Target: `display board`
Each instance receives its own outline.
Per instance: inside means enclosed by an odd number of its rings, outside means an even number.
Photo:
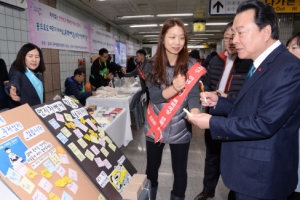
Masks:
[[[1,178],[20,199],[31,200],[29,199],[38,200],[66,200],[99,199],[105,199],[102,195],[99,196],[99,191],[80,168],[77,164],[53,136],[48,129],[37,116],[29,106],[26,104],[0,114],[0,172]]]
[[[87,175],[94,184],[107,199],[120,200],[122,199],[121,194],[125,186],[129,181],[132,175],[137,172],[135,168],[99,125],[86,110],[77,101],[66,96],[63,99],[40,105],[33,107],[33,109],[55,137],[56,137]]]

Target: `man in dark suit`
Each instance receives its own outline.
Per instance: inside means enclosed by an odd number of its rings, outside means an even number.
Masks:
[[[213,139],[223,140],[221,155],[221,175],[226,186],[236,192],[236,200],[254,200],[265,199],[282,200],[295,190],[297,183],[299,127],[300,111],[300,64],[299,59],[289,53],[279,41],[278,26],[278,17],[273,8],[263,1],[253,0],[242,2],[238,7],[232,28],[234,33],[233,42],[241,59],[252,59],[254,67],[250,69],[248,78],[241,89],[239,95],[233,99],[220,97],[213,93],[207,92],[201,95],[202,106],[209,106],[215,108],[210,110],[212,114],[217,114],[222,116],[212,116],[205,113],[189,116],[188,119],[194,124],[203,129],[210,128]]]

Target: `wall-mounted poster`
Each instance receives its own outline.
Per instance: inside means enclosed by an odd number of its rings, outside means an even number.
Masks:
[[[19,199],[30,200],[30,199],[37,200],[59,200],[57,199],[74,200],[90,199],[96,200],[99,198],[105,199],[101,193],[92,183],[65,149],[50,132],[49,130],[27,104],[2,113],[0,113],[0,174],[1,178],[6,184],[15,194]],[[57,105],[56,109],[63,109],[62,105]]]
[[[132,175],[137,172],[135,168],[105,132],[91,115],[87,112],[85,108],[80,105],[76,99],[65,96],[63,99],[32,107],[33,109],[55,137],[59,140],[62,145],[74,159],[101,192],[107,199],[120,200],[122,199],[121,195],[125,186],[129,181]]]
[[[105,48],[107,49],[109,54],[115,54],[115,44],[116,42],[113,34],[109,32],[105,31],[93,26],[90,26],[90,52],[98,54],[98,53],[101,48]]]
[[[115,58],[115,62],[120,65],[125,67],[126,65],[127,58],[126,55],[126,46],[125,44],[120,42],[116,42],[116,47]]]

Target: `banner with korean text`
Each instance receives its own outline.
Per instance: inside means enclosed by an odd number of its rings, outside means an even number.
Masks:
[[[66,50],[81,51],[90,52],[89,41],[89,24],[79,20],[64,13],[39,2],[31,0],[27,0],[28,8],[28,20],[29,28],[30,42],[35,44],[41,48],[63,49]]]
[[[114,36],[112,33],[105,31],[93,26],[90,26],[90,52],[99,54],[98,53],[101,48],[105,48],[108,50],[109,54],[115,54],[115,45],[116,41]]]
[[[133,43],[134,55],[135,55],[137,50],[141,49],[140,45],[135,43]]]
[[[125,41],[126,43],[126,55],[129,56],[134,56],[135,54],[133,43],[133,42],[127,40]]]

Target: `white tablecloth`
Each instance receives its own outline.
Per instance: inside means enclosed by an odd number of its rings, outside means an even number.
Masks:
[[[104,129],[105,131],[118,147],[120,148],[122,145],[127,146],[130,141],[133,140],[132,131],[127,117],[126,114],[127,109],[126,108],[122,108],[124,109],[118,114],[117,114],[115,119],[113,119],[113,121],[104,127]],[[97,118],[96,114],[101,108],[102,107],[97,107],[97,110],[91,115],[95,118],[96,122],[98,117]],[[115,108],[108,108],[110,109],[106,112],[108,113],[114,109]]]
[[[129,96],[125,97],[118,98],[120,97],[115,97],[101,98],[93,96],[87,98],[86,102],[86,106],[95,105],[99,106],[100,107],[120,108],[126,108],[126,115],[127,117],[126,122],[127,120],[130,126],[131,124],[130,113],[130,109],[129,107],[132,100],[134,94],[142,90],[140,86],[138,87],[131,87],[131,89],[129,90],[123,91],[127,93],[133,93]]]

